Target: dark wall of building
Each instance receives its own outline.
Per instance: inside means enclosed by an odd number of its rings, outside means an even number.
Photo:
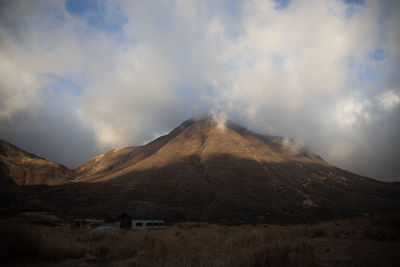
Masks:
[[[121,216],[120,221],[120,228],[129,229],[133,228],[132,227],[132,220],[130,216],[128,216],[124,215],[126,216]]]

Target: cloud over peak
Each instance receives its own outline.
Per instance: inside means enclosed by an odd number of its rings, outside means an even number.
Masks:
[[[399,158],[399,143],[389,137],[399,135],[400,95],[398,70],[400,65],[399,4],[395,1],[267,1],[256,0],[242,1],[123,1],[51,1],[39,0],[34,3],[27,1],[2,1],[0,11],[0,137],[37,149],[50,159],[66,162],[71,166],[87,159],[87,153],[94,154],[116,147],[141,144],[174,127],[185,119],[203,114],[224,114],[225,118],[242,124],[258,132],[291,137],[301,140],[330,162],[359,173],[383,179],[400,179]],[[45,137],[52,127],[65,129],[58,136],[57,148],[48,148]],[[35,121],[44,127],[35,130],[39,140],[27,140],[26,136],[34,130],[24,128],[28,121]],[[79,148],[81,142],[87,143],[85,156],[78,157],[72,151],[65,151],[64,146]],[[66,119],[75,126],[70,129],[62,126]],[[49,112],[60,119],[49,119]]]

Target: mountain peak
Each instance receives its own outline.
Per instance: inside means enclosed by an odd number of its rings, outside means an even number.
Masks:
[[[194,128],[190,131],[198,131],[198,134],[203,134],[202,138],[208,138],[210,134],[221,134],[222,136],[220,141],[225,145],[233,146],[236,144],[224,144],[231,138],[233,138],[240,143],[248,144],[253,142],[257,139],[262,142],[263,145],[268,145],[270,150],[271,149],[277,153],[288,154],[291,156],[306,157],[315,160],[323,161],[321,157],[314,153],[308,148],[301,141],[285,137],[281,137],[261,134],[252,131],[240,125],[228,120],[216,119],[215,116],[207,116],[199,119],[191,119],[186,121],[176,128],[180,131],[183,131],[191,127]]]
[[[186,120],[177,127],[178,128],[183,129],[189,127],[194,124],[201,124],[204,126],[216,126],[219,124],[225,124],[226,121],[219,119],[215,116],[210,115],[204,116],[203,116],[195,118],[196,117]]]
[[[93,181],[114,179],[116,177],[140,170],[157,168],[184,161],[188,158],[196,158],[201,164],[212,158],[221,156],[249,160],[262,164],[288,162],[303,162],[316,164],[329,165],[317,155],[308,150],[305,146],[301,145],[290,139],[258,134],[248,130],[244,127],[230,122],[219,123],[212,115],[204,118],[186,120],[168,134],[158,138],[144,146],[132,147],[110,151],[100,156],[95,157],[75,169],[80,181]]]

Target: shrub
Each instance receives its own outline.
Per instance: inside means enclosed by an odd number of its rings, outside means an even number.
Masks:
[[[7,223],[1,223],[0,226],[0,257],[2,260],[19,259],[32,257],[36,254],[38,249],[41,242],[42,237],[40,233],[33,230],[33,228],[27,225],[21,225],[12,221]]]

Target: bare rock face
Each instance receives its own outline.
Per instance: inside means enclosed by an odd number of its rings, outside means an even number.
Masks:
[[[8,182],[12,182],[18,185],[27,185],[42,184],[53,185],[66,183],[74,179],[74,172],[62,165],[48,161],[33,154],[24,151],[15,146],[4,141],[0,140],[0,163],[2,167],[1,170],[2,176],[4,176],[3,180],[8,180]]]

